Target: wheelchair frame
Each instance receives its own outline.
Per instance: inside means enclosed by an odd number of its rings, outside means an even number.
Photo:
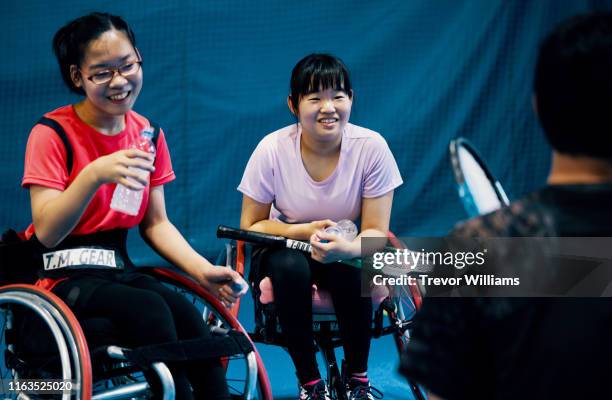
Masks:
[[[314,314],[313,316],[313,325],[318,324],[318,330],[313,330],[315,342],[322,355],[326,365],[327,379],[332,399],[341,400],[346,400],[346,395],[341,374],[334,350],[344,344],[338,334],[337,329],[333,329],[336,322],[334,314]],[[377,338],[384,335],[392,334],[397,349],[400,353],[404,350],[409,338],[409,330],[411,321],[406,318],[402,303],[388,296],[375,311],[374,319],[373,338]],[[254,282],[250,282],[255,305],[255,315],[256,323],[255,332],[248,333],[254,342],[275,345],[285,347],[276,322],[272,324],[267,323],[264,316],[257,314],[264,310],[256,295],[257,291],[253,289]],[[247,256],[246,243],[242,241],[235,241],[235,255],[231,244],[226,244],[226,255],[227,265],[232,267],[242,275],[246,277]],[[409,289],[415,312],[421,307],[422,297],[418,286],[410,286]],[[415,400],[426,400],[423,394],[415,382],[407,380]],[[399,248],[404,247],[400,241],[390,232],[389,239],[392,245]],[[240,299],[232,309],[232,314],[237,316],[240,305]],[[386,312],[389,322],[389,326],[383,326],[383,316]]]
[[[113,381],[112,387],[92,393],[99,385],[94,385],[91,359],[86,339],[80,324],[66,304],[58,297],[48,290],[30,284],[12,284],[0,287],[0,306],[5,314],[5,328],[12,328],[12,305],[22,306],[30,310],[43,320],[50,330],[58,350],[62,381],[74,383],[73,390],[62,393],[62,400],[77,399],[105,400],[145,396],[150,386],[146,381],[117,384],[117,379]],[[143,268],[139,271],[151,274],[163,282],[173,286],[182,293],[190,293],[194,304],[198,301],[203,304],[203,317],[211,326],[213,334],[223,334],[232,329],[246,334],[244,329],[232,314],[214,297],[192,280],[171,270],[158,268]],[[244,357],[245,367],[243,391],[233,398],[253,399],[251,398],[272,399],[271,391],[265,368],[254,345],[253,350]],[[170,400],[174,398],[174,385],[170,371],[163,362],[153,362],[151,368],[160,379],[164,393],[163,400]],[[116,346],[110,346],[105,349],[108,359],[116,360],[124,371],[128,359],[124,349]],[[12,374],[12,379],[19,379],[18,371],[6,365],[2,369]],[[14,344],[5,342],[5,364]],[[26,399],[31,398],[24,392],[15,392],[15,398]],[[227,370],[228,363],[237,358],[223,357],[222,361]]]

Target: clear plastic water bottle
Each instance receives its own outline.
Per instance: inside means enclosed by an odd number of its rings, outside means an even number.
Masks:
[[[356,226],[352,221],[347,219],[344,219],[337,222],[336,226],[331,226],[323,230],[327,233],[336,235],[342,237],[349,242],[354,240],[358,233],[358,230]]]
[[[133,190],[128,188],[121,184],[117,184],[110,205],[111,209],[130,215],[134,216],[138,214],[142,201],[144,190]],[[129,147],[134,148],[153,154],[156,152],[154,144],[152,140],[153,136],[153,127],[147,127],[142,130],[139,139]],[[138,169],[141,174],[149,175],[149,171],[133,167],[129,167],[129,169]],[[131,178],[126,178],[132,180]]]

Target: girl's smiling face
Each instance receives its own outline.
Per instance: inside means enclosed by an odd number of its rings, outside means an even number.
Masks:
[[[304,95],[300,98],[297,111],[297,116],[302,127],[302,133],[317,141],[332,141],[336,140],[341,136],[345,126],[349,119],[352,105],[352,91],[346,93],[345,91],[332,88],[328,88]]]
[[[86,101],[94,112],[107,116],[120,116],[131,110],[142,88],[143,74],[140,65],[140,56],[124,32],[115,29],[111,29],[103,33],[87,45],[81,66],[71,65],[71,76],[75,86],[83,88],[86,95]],[[103,80],[110,72],[112,76],[109,82],[95,83]]]

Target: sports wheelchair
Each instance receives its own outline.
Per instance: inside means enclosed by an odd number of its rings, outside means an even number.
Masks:
[[[22,254],[26,243],[4,237],[0,247],[0,312],[1,344],[3,354],[0,358],[0,397],[4,399],[84,399],[88,400],[129,399],[145,399],[153,396],[151,383],[153,378],[163,390],[162,399],[167,400],[174,399],[174,385],[171,374],[165,363],[194,359],[219,357],[226,370],[226,377],[232,398],[241,399],[273,399],[265,368],[257,351],[241,325],[227,308],[194,281],[170,269],[154,268],[139,268],[185,296],[201,311],[202,317],[212,329],[214,339],[188,341],[129,349],[121,348],[110,320],[95,318],[78,321],[66,304],[49,290],[33,285],[36,278],[32,271],[24,270],[13,264],[15,252]]]
[[[235,239],[226,245],[227,261],[237,272],[249,277],[255,310],[255,328],[249,335],[254,342],[275,345],[284,347],[283,336],[274,309],[272,288],[269,278],[264,278],[258,286],[252,279],[258,275],[251,263],[252,242],[274,246],[282,246],[307,251],[307,244],[278,237],[221,226],[217,229],[217,237]],[[374,288],[372,294],[374,313],[372,325],[372,337],[377,338],[386,335],[392,335],[399,355],[405,348],[409,340],[411,319],[422,303],[421,289],[416,285],[396,288],[378,287]],[[343,345],[333,307],[330,294],[313,286],[313,334],[316,347],[320,351],[325,363],[327,382],[332,399],[346,400],[346,394],[340,369],[335,354],[335,349]],[[408,381],[414,399],[425,400],[424,396],[416,383]],[[390,232],[389,241],[392,247],[401,248],[406,247]],[[237,313],[239,306],[238,302],[232,312]]]

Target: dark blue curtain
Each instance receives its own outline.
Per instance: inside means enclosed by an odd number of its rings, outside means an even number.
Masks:
[[[0,225],[24,228],[30,221],[28,192],[20,188],[25,145],[31,125],[45,112],[77,100],[63,87],[51,49],[51,37],[62,24],[89,11],[100,10],[123,15],[134,28],[144,61],[144,87],[135,109],[165,128],[178,180],[165,187],[169,217],[199,251],[212,256],[222,245],[214,236],[218,223],[238,225],[241,196],[235,189],[251,151],[264,135],[293,121],[286,107],[290,70],[298,59],[311,52],[331,52],[341,57],[351,69],[355,90],[352,122],[381,132],[397,158],[405,183],[396,193],[391,228],[399,235],[435,235],[444,233],[465,215],[457,199],[447,154],[448,140],[461,135],[473,141],[512,197],[518,197],[544,183],[549,163],[549,150],[531,109],[531,83],[537,44],[546,32],[564,17],[598,8],[610,8],[610,2],[579,0],[504,1],[500,0],[464,1],[255,1],[56,1],[23,1],[0,4],[0,17],[4,30],[0,106],[0,161]],[[137,262],[157,262],[156,258],[134,234],[130,246]]]

